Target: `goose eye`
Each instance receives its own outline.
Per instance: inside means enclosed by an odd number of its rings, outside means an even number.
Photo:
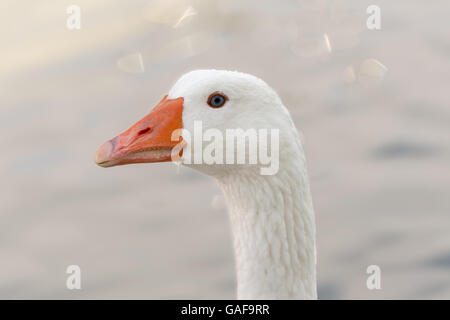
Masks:
[[[215,92],[210,95],[207,102],[209,103],[207,104],[213,108],[219,108],[223,106],[228,99],[225,95],[221,93]]]

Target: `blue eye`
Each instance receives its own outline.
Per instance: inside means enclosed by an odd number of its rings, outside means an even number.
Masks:
[[[224,94],[217,92],[213,92],[209,97],[207,103],[208,101],[208,105],[214,108],[219,108],[223,106],[228,99]]]

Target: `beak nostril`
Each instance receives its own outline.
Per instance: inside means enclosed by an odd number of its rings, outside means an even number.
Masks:
[[[146,127],[148,128],[143,129],[138,132],[138,135],[141,135],[146,133],[151,132],[152,129],[150,127]]]

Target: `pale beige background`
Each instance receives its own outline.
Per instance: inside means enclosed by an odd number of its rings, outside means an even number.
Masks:
[[[366,7],[374,1],[177,1],[173,2],[90,0],[56,1],[1,0],[0,11],[0,298],[234,298],[235,285],[228,216],[213,180],[183,167],[179,174],[172,164],[142,165],[104,169],[94,166],[93,155],[99,144],[117,134],[148,112],[183,72],[199,68],[233,69],[256,74],[275,88],[291,112],[305,143],[317,218],[319,298],[359,299],[364,298],[450,298],[450,197],[449,138],[450,40],[448,24],[449,1],[376,0],[382,11],[382,31],[369,31],[366,27]],[[386,74],[371,78],[358,74],[360,62],[373,57],[389,68]],[[382,290],[376,292],[365,289],[366,266],[377,263],[382,269]],[[66,266],[77,263],[82,269],[82,291],[66,290]],[[82,28],[78,31],[66,30],[67,5],[78,4],[82,11]],[[342,75],[352,66],[357,74],[354,82]],[[190,5],[196,14],[179,21]],[[137,60],[128,54],[141,54],[144,70],[140,69]],[[330,46],[323,45],[326,33]]]

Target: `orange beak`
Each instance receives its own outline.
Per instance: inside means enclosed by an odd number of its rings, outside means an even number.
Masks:
[[[182,124],[183,98],[169,99],[165,96],[153,110],[146,116],[140,120],[123,133],[108,141],[99,147],[95,155],[95,161],[99,166],[106,167],[136,163],[143,163],[171,161],[171,153],[173,148],[181,141],[172,141],[172,134],[174,130],[182,128]]]

